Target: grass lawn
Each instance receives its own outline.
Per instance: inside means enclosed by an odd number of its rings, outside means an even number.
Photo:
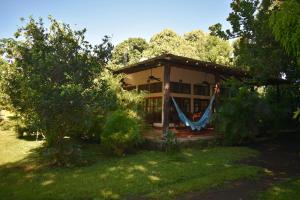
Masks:
[[[260,196],[260,199],[263,200],[289,200],[287,199],[294,200],[299,199],[300,195],[300,179],[297,179],[293,180],[287,181],[277,185],[275,185],[270,188]]]
[[[139,199],[142,197],[153,199],[170,199],[183,193],[195,190],[203,190],[228,183],[233,180],[247,178],[256,178],[261,175],[263,170],[257,167],[238,164],[234,162],[247,157],[256,156],[257,152],[248,148],[230,147],[221,147],[202,150],[196,149],[186,149],[179,153],[170,155],[162,152],[148,151],[141,151],[134,155],[130,155],[122,158],[106,158],[98,152],[97,144],[90,144],[88,149],[85,153],[86,156],[92,156],[96,161],[92,164],[85,167],[67,168],[51,168],[43,165],[38,167],[38,155],[35,150],[41,146],[43,142],[29,141],[17,139],[12,131],[0,131],[0,199],[73,199],[121,199],[134,198]]]

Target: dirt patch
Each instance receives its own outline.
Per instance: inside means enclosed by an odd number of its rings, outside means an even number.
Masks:
[[[243,164],[258,166],[265,168],[266,176],[259,180],[240,180],[229,183],[229,186],[217,188],[212,189],[205,192],[191,192],[177,198],[177,199],[192,200],[225,200],[245,200],[256,199],[258,193],[262,192],[272,185],[284,180],[291,178],[300,177],[300,133],[293,133],[289,134],[286,134],[274,140],[258,144],[250,145],[248,146],[261,152],[260,156],[242,161]]]

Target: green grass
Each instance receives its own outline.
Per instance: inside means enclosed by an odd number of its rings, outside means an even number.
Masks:
[[[41,146],[42,142],[20,140],[16,138],[13,132],[3,130],[0,134],[0,198],[8,200],[11,199],[82,199],[119,199],[134,198],[138,199],[142,197],[157,199],[169,199],[186,192],[197,190],[203,190],[228,183],[233,180],[247,178],[255,178],[261,175],[263,170],[257,167],[238,164],[234,162],[245,158],[257,155],[257,152],[247,148],[229,147],[221,147],[202,150],[196,149],[186,149],[179,153],[169,154],[161,152],[149,151],[144,151],[121,158],[109,158],[105,157],[98,152],[97,144],[91,145],[85,153],[86,156],[91,155],[96,161],[92,164],[85,167],[67,168],[52,168],[37,164],[39,160],[38,155],[35,150]]]
[[[291,180],[284,182],[280,184],[275,185],[270,188],[265,192],[261,195],[259,199],[264,200],[294,200],[299,199],[300,195],[300,179],[294,179],[296,180]]]
[[[32,141],[30,142],[25,140],[21,140],[16,138],[16,134],[12,131],[7,130],[2,132],[0,128],[0,165],[2,165],[15,162],[20,161],[26,158],[31,152],[33,150],[41,146],[43,142],[39,141]]]

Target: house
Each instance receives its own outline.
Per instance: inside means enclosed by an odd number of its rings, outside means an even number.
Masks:
[[[135,89],[148,91],[145,103],[146,120],[154,126],[158,127],[162,127],[165,132],[169,126],[173,126],[176,122],[178,120],[176,111],[170,97],[174,97],[181,110],[187,115],[191,117],[200,117],[199,113],[203,112],[207,106],[210,99],[213,94],[215,85],[231,77],[241,80],[250,76],[244,71],[234,68],[209,62],[202,61],[180,56],[176,56],[171,54],[165,54],[126,67],[116,71],[115,74],[123,73],[127,75],[123,80],[124,89],[131,90]]]

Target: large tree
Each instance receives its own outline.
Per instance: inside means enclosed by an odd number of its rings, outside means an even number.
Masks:
[[[235,48],[234,52],[235,56],[236,64],[251,71],[256,78],[260,79],[264,79],[272,77],[278,78],[285,74],[288,79],[293,78],[296,66],[294,57],[289,56],[276,40],[272,32],[272,27],[270,27],[270,18],[276,7],[275,1],[269,0],[262,0],[261,2],[258,0],[233,0],[231,4],[232,11],[227,19],[231,25],[231,31],[230,29],[223,31],[220,23],[210,27],[211,33],[213,35],[217,35],[226,39],[238,38],[235,44]]]
[[[282,45],[289,55],[293,56],[297,59],[298,67],[300,67],[300,2],[296,0],[286,0],[279,3],[277,7],[275,7],[270,19],[270,25],[276,40]]]
[[[142,59],[146,59],[157,56],[167,53],[188,57],[205,61],[216,62],[216,63],[230,65],[231,63],[232,52],[232,48],[228,41],[223,40],[218,37],[209,35],[205,33],[200,30],[195,30],[187,33],[182,36],[178,35],[175,31],[169,29],[165,29],[159,33],[152,36],[148,44],[144,39],[138,38],[131,38],[117,45],[114,50],[112,55],[112,59],[109,65],[111,68],[124,66],[128,64],[136,63]]]
[[[115,94],[110,90],[106,80],[100,77],[110,56],[112,47],[107,37],[103,41],[100,45],[92,46],[85,39],[84,35],[87,30],[72,30],[70,26],[66,24],[58,22],[50,16],[50,27],[46,28],[42,20],[29,19],[28,23],[16,32],[16,37],[21,39],[18,41],[11,39],[2,40],[1,45],[2,52],[6,60],[10,60],[11,64],[1,64],[1,91],[5,93],[11,106],[22,121],[32,131],[39,131],[45,134],[48,145],[57,147],[62,150],[64,138],[67,136],[71,137],[80,134],[95,134],[103,122],[103,118],[106,112],[115,106]]]
[[[186,41],[179,35],[177,33],[170,29],[166,29],[155,35],[150,39],[149,46],[149,48],[143,53],[144,57],[148,58],[158,56],[165,53],[170,53],[182,56],[185,56],[191,53],[187,52],[189,51]]]
[[[126,40],[117,45],[113,50],[112,55],[110,66],[114,67],[118,67],[139,62],[142,58],[142,52],[148,48],[148,44],[145,39],[141,38],[130,38]]]

